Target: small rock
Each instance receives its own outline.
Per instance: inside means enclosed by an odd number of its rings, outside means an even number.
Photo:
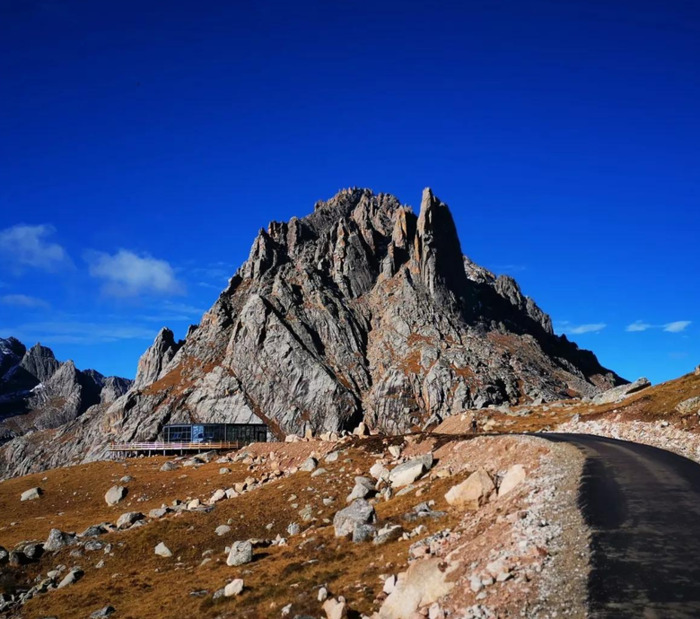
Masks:
[[[243,591],[244,587],[244,580],[240,579],[235,579],[226,585],[224,589],[224,597],[232,597],[237,596]]]
[[[130,483],[133,479],[133,477],[128,475],[126,475],[119,479],[120,483]]]
[[[117,610],[113,606],[107,605],[100,609],[95,611],[90,615],[90,619],[100,619],[111,616]]]
[[[76,567],[70,570],[66,576],[61,581],[57,586],[57,589],[61,589],[75,583],[82,577],[84,573],[81,569]]]
[[[167,461],[160,467],[160,471],[166,472],[171,471],[177,470],[178,466],[175,462],[169,461]]]
[[[215,532],[217,536],[221,536],[225,535],[231,531],[231,527],[227,525],[219,525],[215,530]]]
[[[231,469],[227,467],[221,467],[219,470],[219,474],[223,475],[226,474],[231,473]]]
[[[41,498],[39,497],[43,494],[43,490],[39,487],[35,487],[25,491],[21,495],[21,501],[35,500]]]
[[[317,598],[319,602],[325,602],[328,598],[328,591],[325,587],[321,587],[318,592],[318,594]]]
[[[388,450],[391,456],[395,459],[400,457],[401,453],[401,447],[397,445],[392,445],[388,447]]]
[[[168,547],[162,542],[161,542],[155,546],[155,554],[162,557],[172,557],[172,553]]]

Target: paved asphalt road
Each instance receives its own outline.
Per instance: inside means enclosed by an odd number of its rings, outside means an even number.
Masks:
[[[639,444],[587,435],[569,434],[541,434],[543,438],[570,443],[581,449],[586,457],[580,500],[583,515],[591,528],[592,571],[589,581],[589,599],[593,617],[659,619],[700,618],[700,465],[670,452]]]

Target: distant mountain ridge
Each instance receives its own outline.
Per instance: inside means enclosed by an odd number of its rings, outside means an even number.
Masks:
[[[72,361],[61,362],[56,359],[52,350],[38,343],[28,349],[25,345],[14,337],[0,339],[0,442],[35,431],[56,428],[73,420],[86,412],[92,405],[109,405],[129,390],[133,381],[118,377],[106,377],[94,370],[79,371]]]
[[[107,441],[154,440],[165,424],[175,422],[264,422],[280,437],[293,432],[353,429],[361,420],[375,430],[393,434],[430,426],[465,409],[593,395],[626,381],[600,365],[594,354],[553,333],[551,320],[510,276],[497,276],[464,257],[450,209],[426,188],[418,215],[393,196],[354,188],[341,191],[330,200],[317,202],[311,214],[285,223],[273,222],[256,237],[248,259],[238,270],[213,306],[180,342],[164,327],[141,359],[133,387],[109,406],[100,406],[44,437],[36,433],[31,440],[16,439],[0,450],[0,475],[11,475],[80,460],[102,458]],[[61,450],[48,449],[52,439],[60,438]]]

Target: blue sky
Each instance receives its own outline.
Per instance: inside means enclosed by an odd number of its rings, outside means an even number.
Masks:
[[[554,320],[555,329],[596,352],[603,363],[630,379],[644,374],[656,382],[686,373],[700,362],[699,224],[700,164],[700,5],[692,1],[469,1],[457,3],[360,1],[112,2],[5,0],[0,6],[0,336],[15,335],[30,345],[38,339],[80,366],[133,377],[137,359],[163,324],[181,337],[210,305],[246,256],[258,228],[310,212],[314,202],[348,186],[367,186],[417,206],[425,185],[452,207],[465,254],[496,272],[511,274]]]

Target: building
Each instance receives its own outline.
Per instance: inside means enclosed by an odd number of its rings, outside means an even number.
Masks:
[[[214,443],[239,443],[246,444],[256,442],[266,442],[268,438],[268,427],[264,424],[210,423],[204,424],[171,424],[163,427],[162,435],[165,443],[209,444]]]

